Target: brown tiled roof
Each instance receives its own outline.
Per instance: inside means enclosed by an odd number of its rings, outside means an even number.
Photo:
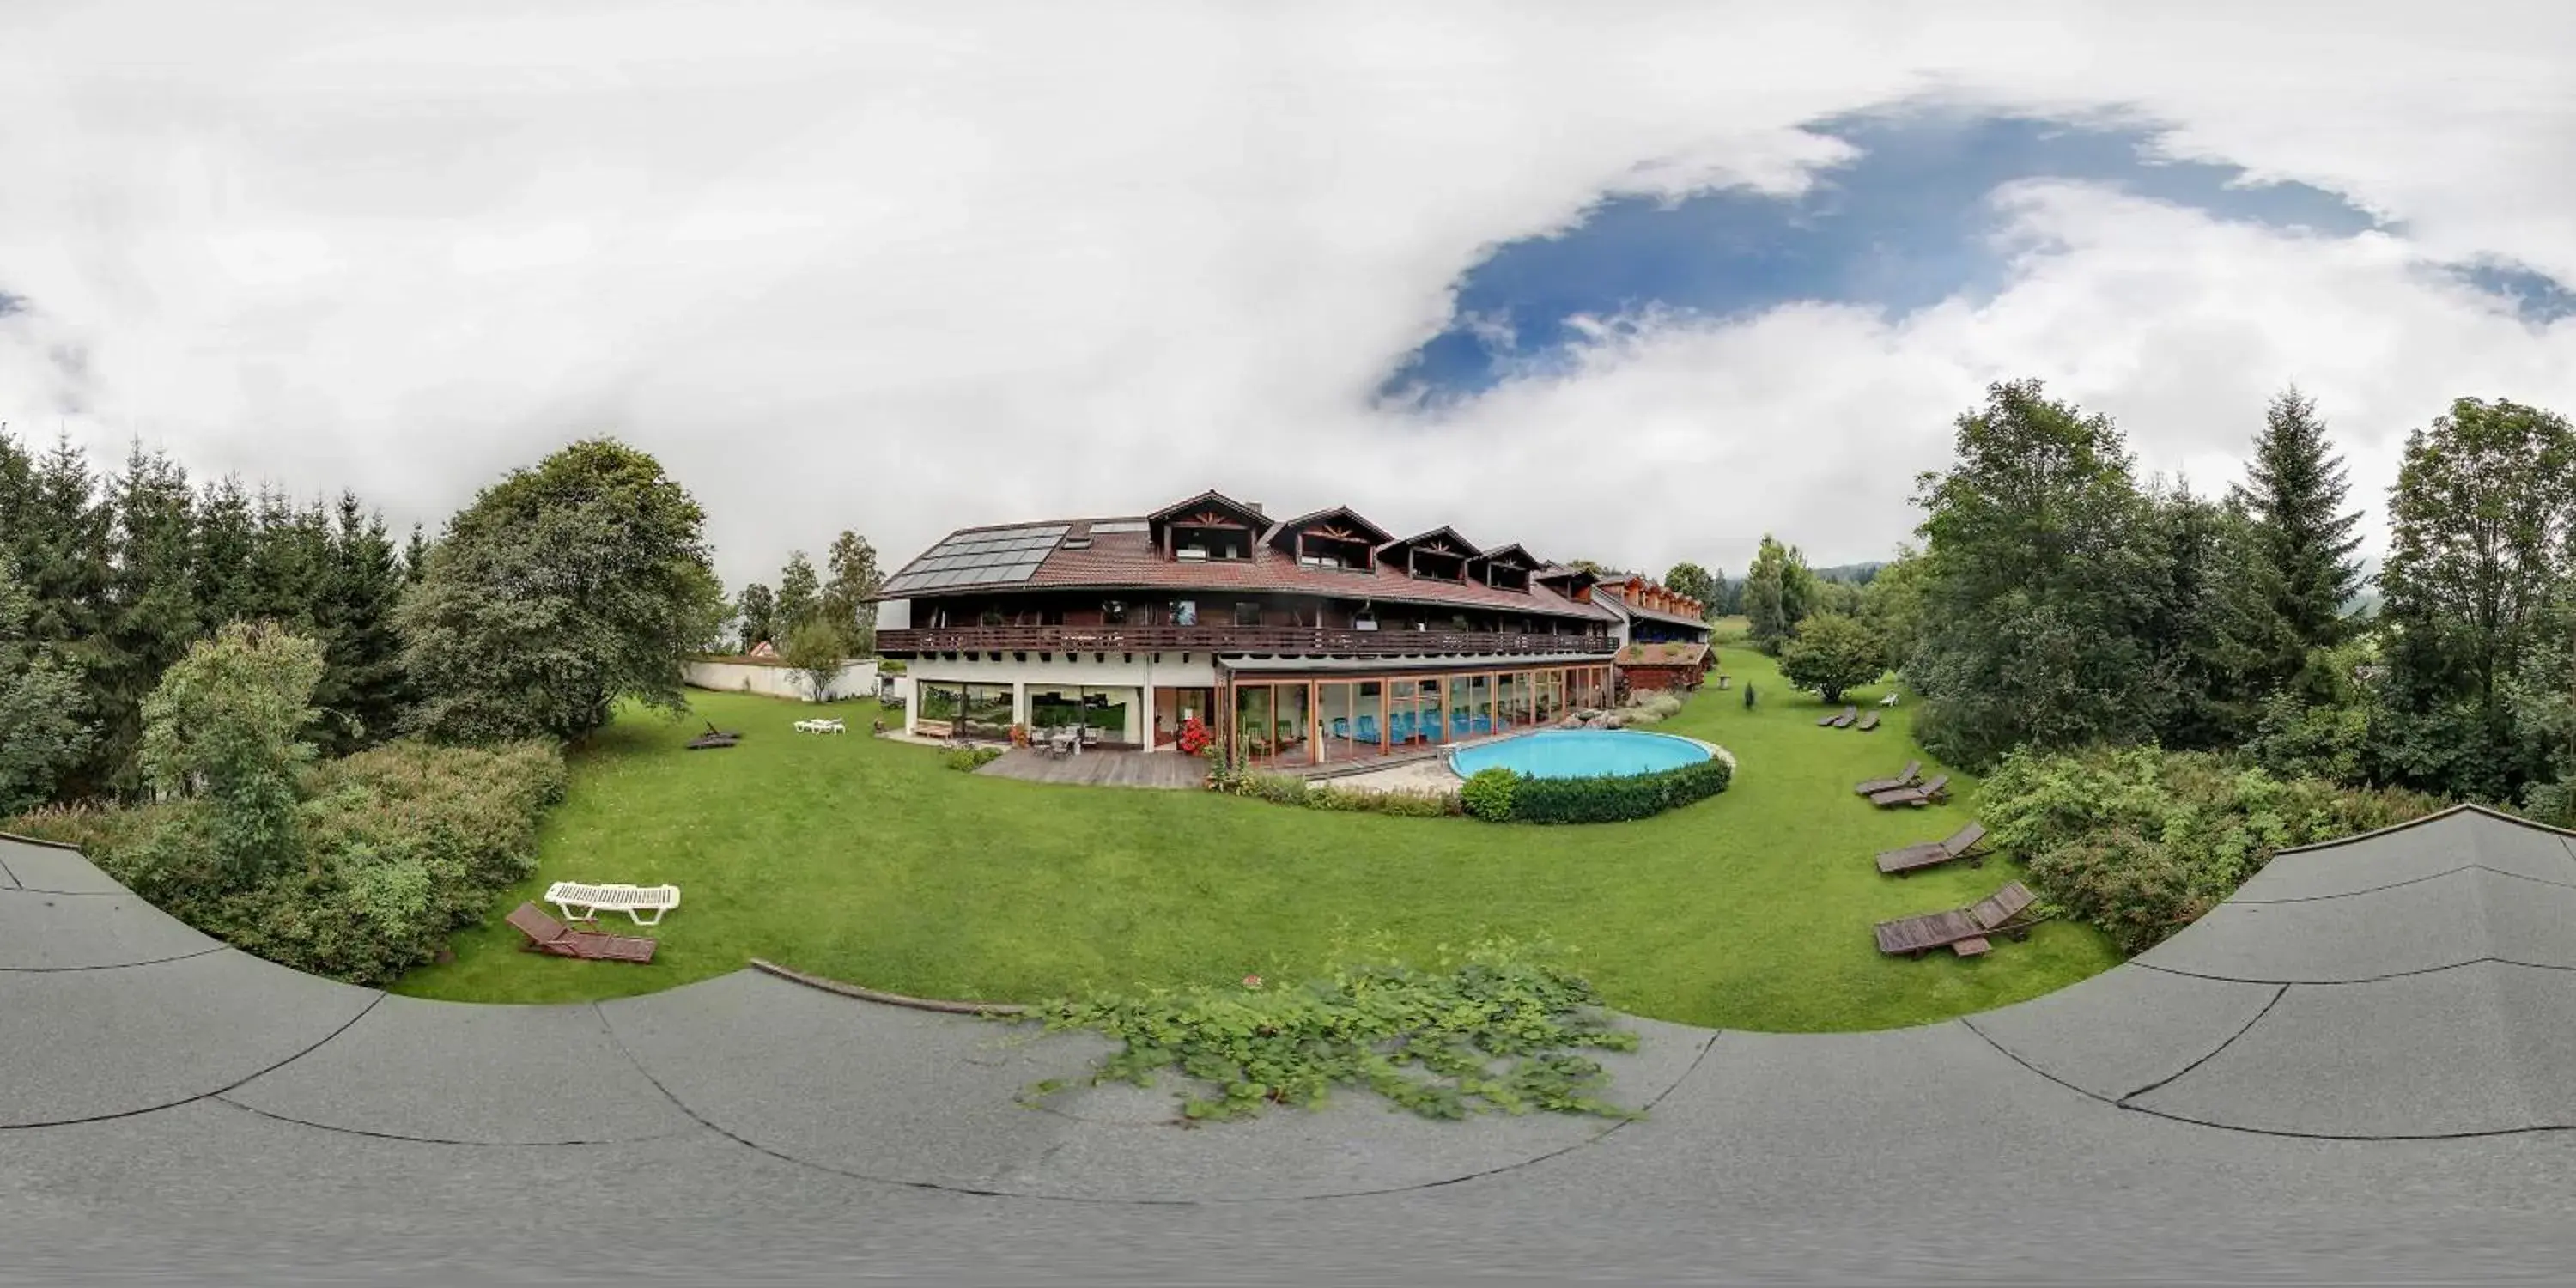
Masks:
[[[1470,606],[1561,616],[1602,619],[1609,612],[1591,604],[1572,601],[1539,584],[1526,593],[1469,584],[1418,579],[1383,564],[1364,570],[1319,568],[1303,565],[1268,543],[1254,545],[1252,560],[1171,561],[1162,558],[1145,533],[1095,535],[1089,549],[1053,551],[1028,582],[1028,586],[1263,591],[1312,594],[1385,603]]]
[[[1381,564],[1365,570],[1310,568],[1268,542],[1254,542],[1251,560],[1176,561],[1163,559],[1146,532],[1099,532],[1098,524],[1117,520],[1071,520],[1071,535],[1089,534],[1090,544],[1082,549],[1053,548],[1027,580],[1000,584],[969,585],[896,596],[928,598],[943,594],[980,594],[1037,588],[1233,591],[1299,593],[1388,604],[1477,607],[1501,611],[1599,620],[1611,616],[1608,609],[1562,596],[1551,586],[1534,583],[1527,593],[1464,583],[1417,579]],[[987,527],[1026,527],[1024,522]]]
[[[1615,659],[1620,665],[1639,666],[1683,666],[1700,664],[1708,657],[1709,645],[1699,643],[1670,642],[1631,643],[1620,650]]]
[[[1606,585],[1596,589],[1595,596],[1606,597],[1618,602],[1633,616],[1706,630],[1711,629],[1708,622],[1688,616],[1645,607],[1626,600],[1611,587]]]

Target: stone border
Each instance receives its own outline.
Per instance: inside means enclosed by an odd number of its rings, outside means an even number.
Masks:
[[[77,854],[83,853],[77,844],[42,839],[10,832],[0,831],[0,839],[34,846],[71,851]]]
[[[1022,1004],[925,999],[879,991],[794,970],[760,958],[751,958],[747,964],[754,970],[814,989],[869,1002],[939,1013],[992,1016],[1015,1016],[1027,1014],[1030,1008]]]

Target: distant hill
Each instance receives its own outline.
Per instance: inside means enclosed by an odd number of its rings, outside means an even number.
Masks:
[[[1872,581],[1878,571],[1886,565],[1888,561],[1871,561],[1811,569],[1814,576],[1821,581],[1842,582],[1857,585],[1865,585]]]

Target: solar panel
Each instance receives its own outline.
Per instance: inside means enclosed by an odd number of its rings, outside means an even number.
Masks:
[[[1090,531],[1095,534],[1143,533],[1150,530],[1150,525],[1143,521],[1127,521],[1096,522],[1090,525]]]
[[[1018,528],[982,530],[952,535],[929,550],[887,581],[882,593],[897,594],[956,586],[1017,583],[1033,576],[1045,556],[1070,529],[1070,525],[1056,524]]]

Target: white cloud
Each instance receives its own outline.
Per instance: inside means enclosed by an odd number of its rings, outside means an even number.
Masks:
[[[2571,85],[2559,57],[2576,39],[2562,8],[2062,6],[2034,25],[2025,6],[1625,6],[801,5],[383,6],[343,1],[238,13],[182,4],[10,7],[0,29],[0,284],[37,311],[0,320],[0,419],[118,449],[128,434],[169,445],[204,473],[236,468],[309,490],[351,483],[404,519],[441,517],[496,474],[582,432],[612,431],[654,451],[707,503],[726,574],[740,581],[856,525],[899,560],[953,524],[1144,506],[1214,484],[1285,509],[1345,500],[1402,531],[1454,520],[1471,538],[1656,566],[1685,554],[1736,567],[1765,529],[1832,561],[1880,554],[1910,526],[1910,475],[1945,458],[1950,420],[1992,379],[2031,373],[2120,418],[2145,461],[2214,486],[2275,387],[2295,377],[2322,401],[2375,493],[2405,432],[2463,392],[2576,408],[2576,325],[2537,333],[2411,265],[2487,251],[2576,279]],[[1792,127],[1909,95],[2077,111],[2127,105],[2178,126],[2174,149],[2343,190],[2406,222],[2405,240],[2302,241],[2064,185],[2003,193],[2027,258],[2003,295],[1890,325],[1859,311],[1800,306],[1716,330],[1665,317],[1605,341],[1567,378],[1517,382],[1456,413],[1417,421],[1367,409],[1374,383],[1447,320],[1449,287],[1492,244],[1566,226],[1605,192],[1682,193],[1721,183],[1788,191],[1836,148]]]

